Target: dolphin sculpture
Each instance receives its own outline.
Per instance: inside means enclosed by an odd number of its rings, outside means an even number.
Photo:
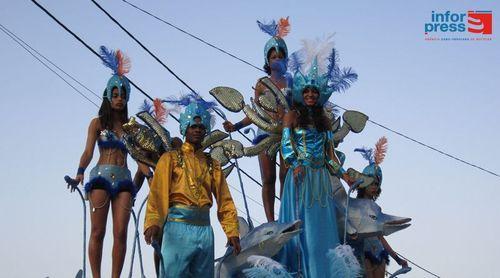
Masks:
[[[270,258],[277,254],[288,241],[301,232],[301,221],[299,220],[289,223],[285,223],[271,222],[263,224],[251,230],[250,231],[247,222],[243,218],[238,217],[239,221],[241,241],[240,240],[241,251],[236,257],[233,253],[232,247],[228,247],[224,256],[216,260],[215,273],[215,278],[229,278],[241,274],[241,270],[251,267],[250,256],[261,256]]]
[[[349,202],[347,228],[347,233],[352,235],[356,234],[358,238],[362,239],[363,238],[381,235],[386,236],[398,231],[402,230],[410,226],[411,218],[395,216],[383,213],[378,205],[374,201],[366,199],[357,199],[348,197],[344,188],[340,181],[337,177],[332,176],[331,181],[332,182],[334,198],[337,204],[337,219],[340,238],[343,238],[345,222],[345,212],[348,198],[349,198]]]

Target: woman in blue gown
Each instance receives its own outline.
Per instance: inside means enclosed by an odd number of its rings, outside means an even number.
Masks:
[[[303,225],[301,234],[290,241],[283,249],[280,260],[292,273],[296,272],[304,277],[331,277],[329,273],[330,265],[327,255],[328,251],[335,248],[339,243],[336,220],[336,208],[330,178],[330,173],[327,169],[326,163],[335,163],[328,155],[333,136],[328,119],[325,115],[323,108],[317,105],[319,97],[319,93],[317,87],[309,86],[303,90],[304,105],[298,104],[295,111],[291,111],[285,115],[282,142],[282,153],[285,160],[290,167],[285,179],[285,183],[280,210],[279,222],[283,223],[301,219]]]
[[[356,80],[357,75],[349,69],[350,75],[342,75],[338,68],[335,50],[331,48],[330,59],[322,59],[330,62],[328,69],[324,74],[319,74],[319,68],[327,68],[318,64],[318,57],[313,59],[306,75],[300,70],[304,67],[295,61],[296,66],[294,72],[292,93],[294,102],[293,109],[285,115],[281,149],[283,157],[289,167],[285,180],[281,202],[279,219],[280,223],[290,222],[298,219],[302,220],[302,232],[286,244],[279,254],[277,259],[292,273],[296,273],[296,277],[333,277],[330,259],[327,253],[339,245],[339,240],[336,217],[336,205],[333,195],[331,180],[332,174],[349,182],[349,177],[341,167],[338,158],[334,156],[332,124],[327,116],[324,106],[333,92],[346,89],[350,83]],[[339,82],[344,82],[345,87],[339,86]]]

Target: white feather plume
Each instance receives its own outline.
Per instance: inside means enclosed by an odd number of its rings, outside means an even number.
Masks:
[[[353,252],[353,248],[348,245],[345,244],[337,246],[335,249],[330,249],[327,254],[328,257],[331,263],[330,264],[332,278],[333,277],[357,278],[362,276],[362,272],[361,267]]]

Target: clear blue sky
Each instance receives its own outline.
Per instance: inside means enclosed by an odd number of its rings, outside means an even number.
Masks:
[[[259,66],[263,65],[262,48],[268,37],[258,30],[254,20],[290,16],[292,31],[286,40],[291,51],[299,49],[301,40],[333,33],[343,65],[351,66],[359,73],[359,80],[347,93],[333,96],[333,101],[344,107],[364,112],[374,120],[452,154],[500,173],[498,141],[500,112],[499,84],[500,46],[497,38],[499,5],[491,1],[225,1],[131,1]],[[78,196],[65,190],[63,175],[75,173],[84,145],[87,126],[98,110],[37,62],[1,32],[0,121],[3,132],[0,141],[1,218],[0,241],[0,268],[4,277],[72,277],[81,264],[81,207]],[[413,218],[413,226],[387,238],[394,249],[443,277],[495,277],[500,247],[497,232],[500,228],[497,214],[500,209],[500,179],[440,155],[369,123],[361,134],[350,134],[339,148],[347,154],[346,165],[360,169],[366,164],[353,149],[360,146],[372,146],[380,136],[387,136],[390,150],[382,167],[384,172],[383,192],[379,202],[385,212]],[[201,94],[210,98],[208,90],[219,85],[233,86],[249,97],[256,80],[262,73],[214,50],[134,10],[117,0],[102,1],[103,5],[174,70]],[[2,0],[0,12],[0,22],[100,95],[110,73],[99,61],[30,2]],[[55,1],[43,0],[43,4],[96,49],[101,45],[123,49],[132,59],[131,78],[154,97],[166,97],[188,91],[113,24],[89,1]],[[494,19],[492,41],[424,41],[424,27],[433,11],[492,10]],[[108,226],[103,257],[103,273],[110,274],[112,232]],[[225,241],[217,221],[213,218],[216,235],[216,255],[223,253]],[[146,276],[153,277],[151,248],[143,246]],[[255,177],[260,177],[256,159],[243,159],[241,165]],[[129,105],[129,114],[135,113],[144,97],[134,90]],[[262,207],[250,201],[251,216],[261,223],[265,219]],[[260,202],[260,188],[244,177],[249,195]],[[178,135],[178,125],[171,119],[166,126],[174,135]],[[416,268],[405,277],[431,277]],[[244,209],[240,193],[232,190],[237,206]],[[239,187],[234,173],[229,180],[231,185]],[[147,193],[146,186],[137,199],[141,202]],[[130,250],[123,271],[128,274]],[[230,119],[237,120],[243,116],[229,113]],[[135,164],[129,159],[130,168],[135,170]],[[395,270],[393,261],[388,270]]]

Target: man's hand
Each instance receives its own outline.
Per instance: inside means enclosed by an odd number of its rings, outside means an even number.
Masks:
[[[229,245],[233,247],[233,253],[234,255],[238,255],[239,254],[241,250],[240,241],[239,237],[232,237],[230,238],[229,239]]]
[[[144,234],[146,243],[149,245],[151,244],[153,240],[159,240],[160,231],[160,227],[155,225],[150,227],[144,232]]]

